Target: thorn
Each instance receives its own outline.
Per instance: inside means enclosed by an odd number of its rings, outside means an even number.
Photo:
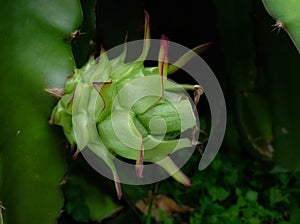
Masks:
[[[1,200],[0,203],[0,213],[2,209],[5,210],[7,209],[3,206],[3,202]]]
[[[89,46],[93,47],[97,44],[92,40],[90,40],[89,42]]]
[[[63,180],[61,181],[60,185],[65,185],[70,179],[70,177],[68,176],[64,176]]]
[[[48,124],[51,126],[55,125],[54,124],[54,120],[52,119],[48,121]]]
[[[76,160],[79,154],[80,150],[79,151],[78,147],[76,151],[72,157],[73,160]]]
[[[59,99],[64,95],[64,89],[62,88],[47,88],[43,90],[50,94]]]
[[[81,32],[81,29],[78,29],[76,30],[70,34],[71,40],[78,39],[81,35],[86,34],[85,32]]]
[[[194,101],[195,107],[196,107],[200,99],[200,97],[203,93],[204,92],[203,87],[199,85],[195,85],[194,88]]]
[[[196,146],[196,147],[202,157],[204,153],[203,144],[200,144]]]
[[[276,29],[277,31],[277,36],[281,30],[285,30],[285,27],[282,21],[281,20],[277,20],[275,24],[272,25],[272,27],[274,27],[271,32],[275,31]]]

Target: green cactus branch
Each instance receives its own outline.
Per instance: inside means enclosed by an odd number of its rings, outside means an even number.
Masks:
[[[262,0],[263,3],[266,9],[270,15],[274,18],[276,22],[273,24],[274,28],[274,30],[277,29],[278,31],[283,30],[287,32],[297,49],[300,54],[300,12],[300,1],[296,0],[287,0],[283,1],[279,0]]]
[[[80,2],[68,0],[50,1],[23,1],[13,0],[1,2],[0,17],[1,17],[0,34],[1,49],[0,53],[1,65],[1,74],[0,78],[1,92],[0,96],[2,104],[0,114],[0,121],[1,127],[5,127],[0,137],[1,159],[1,176],[0,199],[5,209],[1,209],[4,223],[24,224],[29,223],[33,224],[37,223],[50,224],[57,223],[64,202],[60,187],[65,172],[66,166],[62,152],[62,137],[48,125],[49,110],[53,107],[55,101],[44,92],[44,87],[53,86],[62,87],[67,76],[71,73],[74,63],[69,41],[70,35],[80,24],[82,19]]]

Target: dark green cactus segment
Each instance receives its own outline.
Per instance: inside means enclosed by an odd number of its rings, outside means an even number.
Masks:
[[[197,126],[196,117],[190,100],[185,94],[185,89],[179,85],[167,79],[168,69],[168,39],[163,36],[158,57],[158,67],[144,67],[144,61],[150,48],[149,15],[145,12],[145,24],[144,45],[142,53],[136,61],[125,63],[126,47],[120,56],[111,60],[107,57],[106,52],[102,49],[99,59],[95,60],[92,57],[82,69],[75,69],[73,74],[67,81],[64,94],[53,111],[51,121],[55,124],[62,126],[67,137],[72,145],[77,144],[76,156],[83,148],[87,147],[106,162],[112,171],[115,179],[116,187],[119,197],[122,195],[118,175],[113,162],[115,156],[136,161],[136,174],[142,178],[143,161],[157,163],[173,176],[178,181],[188,186],[190,182],[186,176],[179,171],[177,167],[168,156],[175,151],[192,146],[191,139],[179,137],[182,132]],[[183,65],[190,56],[185,55],[181,61]],[[207,46],[203,45],[199,49]]]
[[[225,68],[224,72],[228,79],[229,85],[232,95],[230,99],[233,103],[230,108],[234,114],[236,125],[240,134],[239,136],[243,146],[248,149],[251,153],[255,154],[264,159],[272,160],[272,142],[273,136],[271,113],[268,103],[267,97],[265,93],[266,86],[264,76],[257,67],[257,53],[255,50],[256,41],[253,22],[255,6],[254,1],[250,0],[245,1],[231,0],[229,1],[215,1],[217,12],[219,34],[222,42],[222,52],[224,56]]]
[[[274,26],[274,30],[285,30],[289,35],[296,47],[299,53],[300,53],[300,15],[299,10],[300,12],[300,1],[296,0],[287,0],[283,1],[279,0],[262,0],[263,3],[269,14],[275,19],[275,23],[272,25]]]
[[[297,18],[299,14],[297,10],[300,1],[292,1],[263,0],[274,20],[268,15],[262,2],[249,0],[241,2],[241,1],[232,0],[224,2],[214,1],[217,9],[219,34],[221,39],[226,69],[225,71],[232,89],[232,98],[234,102],[232,108],[240,140],[245,146],[258,154],[261,158],[274,161],[282,167],[288,169],[299,170],[299,158],[297,133],[300,126],[298,121],[299,107],[298,100],[299,66],[299,55],[288,35],[292,38],[297,47],[297,35],[299,23]]]
[[[225,68],[224,72],[229,81],[234,92],[237,94],[241,91],[252,90],[256,87],[257,73],[255,62],[256,54],[254,48],[255,48],[252,18],[253,2],[252,0],[240,1],[236,0],[222,1],[214,0],[217,14],[217,26],[220,39],[222,46],[222,54],[224,58]]]
[[[243,138],[248,140],[252,148],[259,154],[262,159],[269,160],[273,160],[273,152],[274,150],[272,145],[273,141],[273,135],[271,114],[270,107],[268,104],[268,102],[264,96],[257,93],[245,92],[237,97],[237,106],[238,114],[237,112],[240,128],[241,126],[243,131],[241,134]],[[254,122],[255,122],[255,125],[249,125]]]
[[[278,35],[276,32],[270,32],[269,27],[273,20],[265,11],[261,3],[257,11],[258,18],[255,24],[257,36],[257,47],[260,69],[264,75],[267,83],[265,91],[268,98],[271,113],[274,142],[274,159],[281,167],[295,171],[300,171],[299,138],[300,129],[299,115],[300,108],[299,103],[299,89],[298,85],[300,81],[300,64],[299,66],[300,58],[299,53],[291,42],[287,33],[281,31]],[[286,8],[284,5],[291,1],[281,2],[282,9]],[[291,13],[295,13],[298,11],[294,11]]]
[[[1,178],[0,199],[6,209],[1,209],[4,219],[4,223],[25,224],[29,223],[36,224],[52,224],[57,223],[57,219],[63,206],[63,198],[60,187],[65,171],[66,165],[61,151],[62,147],[61,136],[48,125],[49,112],[53,107],[55,100],[44,92],[44,89],[52,86],[63,87],[67,75],[71,73],[74,63],[72,53],[69,42],[65,41],[70,35],[79,26],[82,19],[80,1],[66,0],[43,1],[24,1],[14,0],[2,2],[0,12],[0,35],[1,49],[0,53],[1,65],[1,74],[0,79],[2,108],[0,112],[0,123],[2,127],[6,127],[1,136],[0,144],[1,152]]]

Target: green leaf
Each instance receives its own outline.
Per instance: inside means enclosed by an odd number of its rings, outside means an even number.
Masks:
[[[271,206],[274,206],[276,203],[281,202],[289,202],[288,197],[288,195],[284,195],[282,191],[282,190],[277,187],[272,187],[270,190],[270,196],[269,194]]]
[[[296,206],[292,208],[291,213],[290,223],[293,224],[297,224],[299,222],[300,218],[300,207],[298,206]]]
[[[256,203],[257,201],[258,196],[258,192],[251,190],[250,190],[246,192],[245,196],[246,200],[250,201],[248,202]]]
[[[71,214],[76,221],[86,222],[90,220],[99,222],[103,219],[110,216],[117,211],[123,207],[115,202],[111,196],[95,185],[86,181],[88,180],[78,174],[74,174],[67,178],[69,179],[65,187],[65,191],[67,202],[66,209],[67,207],[67,212]]]
[[[208,192],[211,197],[212,197],[212,201],[216,201],[217,200],[222,201],[226,199],[230,194],[231,193],[224,188],[222,187],[213,187],[215,186],[208,188]]]

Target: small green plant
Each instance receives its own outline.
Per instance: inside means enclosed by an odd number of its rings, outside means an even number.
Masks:
[[[285,224],[290,223],[297,224],[298,213],[300,206],[298,199],[300,195],[299,186],[299,174],[295,173],[277,173],[265,172],[270,166],[264,162],[245,160],[246,154],[239,154],[233,157],[229,157],[221,153],[205,171],[192,174],[187,171],[197,164],[196,158],[199,156],[194,155],[194,160],[190,161],[183,169],[190,177],[194,185],[190,188],[183,188],[178,184],[172,185],[167,181],[160,184],[156,194],[165,194],[174,198],[179,205],[187,205],[195,209],[191,214],[174,214],[172,218],[172,223],[188,223],[192,224],[209,223],[221,223],[236,224],[249,223],[253,224],[276,223]],[[166,223],[171,217],[166,217]],[[239,161],[244,161],[243,165]],[[165,223],[162,219],[160,223]]]

